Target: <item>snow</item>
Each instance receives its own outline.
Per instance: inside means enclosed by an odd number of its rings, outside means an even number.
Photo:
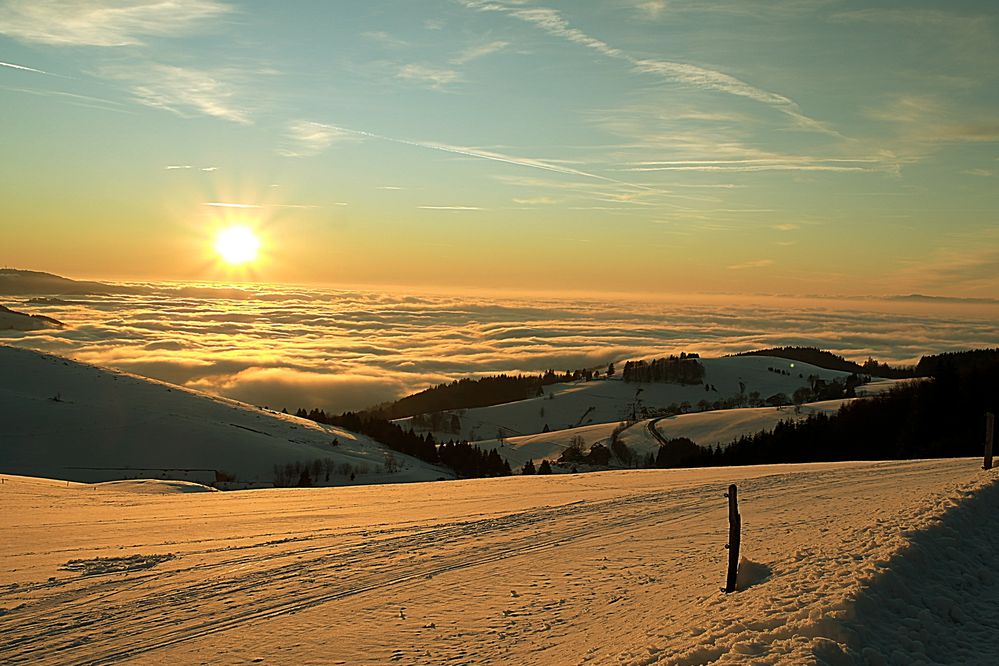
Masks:
[[[329,481],[315,479],[320,484],[380,483],[398,481],[423,481],[452,476],[448,471],[393,451],[401,470],[388,474],[383,467],[388,448],[362,435],[156,381],[27,350],[0,346],[0,411],[6,415],[0,437],[0,472],[81,481],[102,481],[131,478],[154,478],[205,483],[215,482],[217,470],[235,476],[240,484],[270,484],[274,466],[330,459],[335,467]]]
[[[742,436],[773,429],[779,422],[802,420],[814,413],[835,414],[843,404],[862,398],[823,401],[803,404],[797,412],[793,406],[714,410],[639,421],[598,424],[540,434],[506,438],[502,441],[495,439],[479,441],[475,445],[487,450],[494,449],[514,467],[521,467],[530,459],[537,463],[542,459],[557,460],[563,451],[570,446],[574,438],[579,437],[587,448],[599,443],[609,447],[614,428],[622,428],[618,438],[640,461],[649,453],[655,454],[662,443],[650,431],[651,425],[666,439],[685,437],[702,446],[711,447],[719,444],[723,448]],[[891,380],[869,389],[867,395],[873,395],[897,383]]]
[[[655,409],[685,402],[695,406],[702,400],[715,401],[740,395],[740,381],[746,395],[756,392],[764,399],[777,393],[793,394],[796,389],[809,385],[809,375],[828,380],[845,378],[849,373],[824,369],[809,364],[761,355],[699,359],[705,369],[705,382],[718,390],[706,390],[704,384],[686,385],[663,383],[635,383],[621,381],[619,376],[603,380],[552,385],[544,387],[545,396],[487,407],[458,410],[462,427],[460,433],[433,431],[438,440],[462,438],[478,441],[494,438],[501,430],[506,438],[541,433],[546,425],[552,430],[596,424],[616,423],[629,418],[635,412],[641,417],[642,408]],[[785,375],[769,371],[771,367],[786,370],[791,374]],[[396,421],[407,428],[412,424],[411,418]],[[638,389],[640,404],[633,408]]]
[[[151,494],[4,476],[0,489],[0,653],[6,663],[249,663],[678,664],[999,663],[994,629],[999,618],[999,581],[992,562],[999,546],[998,473],[981,471],[979,458],[680,470],[626,470],[591,474],[314,489],[278,489],[229,493]],[[740,591],[724,596],[727,526],[726,486],[738,483],[745,559]]]

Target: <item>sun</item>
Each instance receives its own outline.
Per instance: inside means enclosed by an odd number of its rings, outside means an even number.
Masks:
[[[217,234],[214,247],[221,258],[227,263],[233,265],[240,265],[254,260],[257,256],[260,245],[260,241],[250,228],[240,225],[224,228]]]

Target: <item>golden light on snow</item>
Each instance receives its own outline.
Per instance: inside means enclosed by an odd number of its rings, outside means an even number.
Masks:
[[[219,256],[227,263],[231,265],[239,265],[247,263],[256,259],[260,246],[260,242],[257,236],[249,227],[242,225],[235,225],[222,229],[216,236],[214,247]]]

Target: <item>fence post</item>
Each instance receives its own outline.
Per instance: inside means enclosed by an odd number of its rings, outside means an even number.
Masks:
[[[728,593],[735,592],[741,539],[741,517],[738,511],[737,488],[735,484],[731,484],[726,495],[729,501],[729,544],[725,547],[729,550],[726,586],[723,591]]]
[[[986,419],[985,450],[983,469],[990,470],[993,466],[993,445],[994,423],[994,414],[990,412],[986,412]]]

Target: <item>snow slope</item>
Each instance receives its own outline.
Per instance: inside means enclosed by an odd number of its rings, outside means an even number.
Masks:
[[[330,484],[431,480],[452,475],[442,469],[398,453],[392,454],[402,469],[390,474],[382,471],[388,449],[365,436],[159,382],[27,350],[0,346],[0,410],[5,416],[0,435],[0,472],[85,481],[146,477],[213,482],[217,470],[233,475],[241,482],[266,484],[273,481],[273,466],[327,459],[333,462]]]
[[[667,439],[685,437],[702,446],[727,445],[739,437],[773,429],[781,421],[802,420],[815,413],[835,414],[843,404],[859,398],[823,401],[803,404],[798,412],[792,406],[778,407],[744,408],[698,412],[634,422],[619,433],[619,439],[640,460],[649,453],[656,454],[661,442],[649,431],[650,425]],[[479,441],[475,444],[486,450],[494,449],[515,468],[520,467],[530,459],[538,463],[542,459],[556,460],[576,437],[581,437],[587,449],[597,443],[609,447],[614,429],[625,426],[626,422],[614,422],[523,436]],[[863,387],[869,396],[898,384],[892,380],[886,380],[872,387]]]
[[[983,472],[977,459],[948,460],[768,466],[693,470],[635,470],[589,474],[323,489],[279,489],[254,492],[148,495],[8,477],[0,485],[0,655],[10,664],[213,663],[598,664],[999,664],[995,627],[999,619],[999,578],[993,569],[999,538],[997,472]],[[720,594],[726,562],[727,512],[724,490],[731,481],[739,484],[743,529],[742,589],[731,595]]]
[[[756,391],[764,399],[779,392],[791,396],[797,388],[809,385],[808,377],[814,375],[827,380],[846,377],[848,373],[824,369],[804,363],[763,356],[700,358],[705,368],[705,382],[718,390],[706,390],[703,384],[685,386],[665,383],[628,383],[617,378],[546,386],[544,396],[487,407],[459,410],[462,428],[460,433],[434,431],[435,437],[443,441],[459,437],[474,441],[495,438],[501,429],[505,437],[541,433],[547,424],[552,431],[576,426],[617,422],[629,417],[639,389],[637,411],[640,416],[642,408],[655,409],[685,402],[695,405],[704,399],[710,402],[739,395],[741,381],[747,395]],[[788,369],[789,376],[769,371],[769,367]],[[413,419],[399,419],[398,423],[407,428]]]

